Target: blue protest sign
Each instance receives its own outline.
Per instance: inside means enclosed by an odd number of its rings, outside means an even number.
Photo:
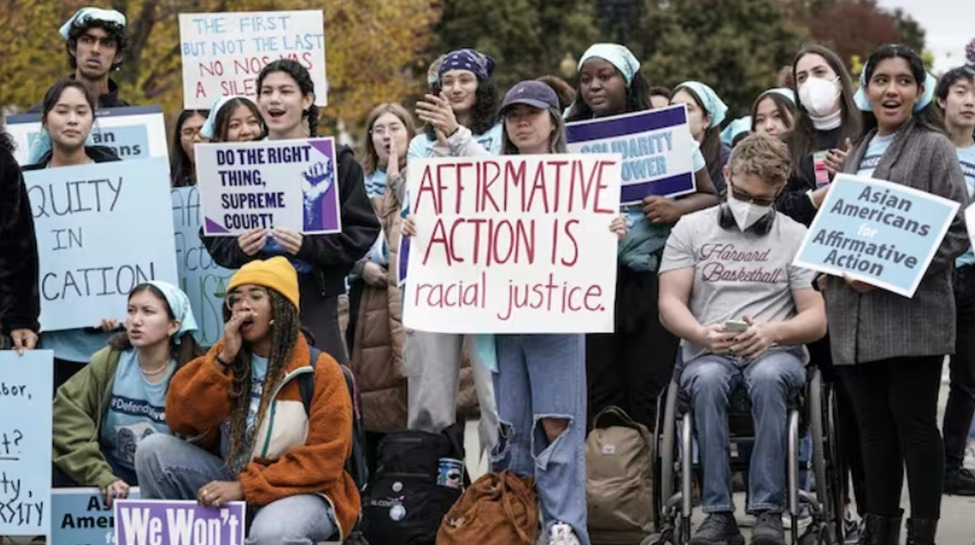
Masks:
[[[848,276],[909,298],[914,294],[960,205],[956,202],[924,192],[882,180],[839,173],[835,178],[829,192],[809,230],[795,259],[795,265],[838,276]]]
[[[168,157],[165,122],[161,106],[142,106],[136,107],[116,108],[98,111],[88,144],[110,147],[122,160],[139,159],[154,157]],[[25,164],[29,151],[41,134],[41,114],[36,113],[9,116],[6,121],[8,131],[16,143],[15,157],[20,164]]]
[[[687,124],[686,106],[680,105],[674,107],[577,122],[567,124],[568,151],[575,153],[617,153],[623,155],[622,170],[621,205],[640,203],[646,196],[653,195],[673,197],[696,192],[692,157],[697,145],[694,141]]]
[[[95,326],[107,318],[124,319],[127,294],[139,284],[152,279],[178,283],[171,208],[164,203],[170,203],[168,165],[164,158],[145,159],[28,171],[24,175],[34,219],[40,264],[41,326],[46,331]]]
[[[51,543],[61,545],[80,545],[115,544],[113,509],[104,505],[101,492],[96,488],[62,488],[52,490],[51,533]],[[140,499],[139,487],[129,489],[128,499]]]
[[[195,334],[199,343],[204,346],[212,346],[223,335],[223,299],[227,284],[234,271],[222,267],[215,263],[200,239],[201,215],[199,196],[197,187],[185,187],[171,189],[177,264],[180,288],[187,294],[199,328]]]
[[[329,234],[341,232],[341,225],[335,144],[331,137],[298,140],[203,144],[196,145],[196,170],[204,221],[204,231],[209,236],[236,236],[254,229],[288,228],[307,234]]]
[[[47,535],[50,527],[51,498],[52,420],[51,392],[53,383],[53,350],[33,350],[21,355],[11,351],[0,352],[0,423],[0,535],[32,536]]]
[[[195,501],[127,500],[118,500],[114,505],[116,542],[121,545],[189,544],[204,543],[208,545],[244,545],[245,502],[233,502],[219,508],[204,507]]]

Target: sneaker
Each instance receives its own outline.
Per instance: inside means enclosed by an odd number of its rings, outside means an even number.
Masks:
[[[857,545],[860,539],[861,522],[856,520],[851,517],[848,517],[843,519],[843,527],[844,545]]]
[[[551,527],[548,541],[548,545],[581,545],[580,541],[570,525],[563,523],[557,523]]]
[[[963,496],[975,496],[975,475],[971,470],[963,468],[948,468],[945,473],[943,489],[945,494]]]
[[[739,530],[733,514],[729,512],[710,513],[699,527],[690,541],[688,545],[744,545],[744,539]]]
[[[758,513],[756,525],[752,533],[751,545],[786,545],[785,536],[781,513],[766,512]]]

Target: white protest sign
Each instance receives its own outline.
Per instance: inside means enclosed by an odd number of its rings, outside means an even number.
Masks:
[[[35,227],[40,265],[39,284],[41,300],[40,324],[44,332],[92,326],[107,318],[124,319],[128,293],[138,284],[151,280],[163,280],[174,284],[178,282],[169,191],[169,169],[164,157],[27,171],[25,176]]]
[[[96,119],[91,131],[90,144],[111,148],[119,158],[124,160],[154,157],[168,158],[165,120],[160,106],[142,106],[106,109],[96,112]],[[41,133],[41,113],[8,116],[6,121],[8,133],[13,137],[16,144],[14,155],[20,165],[26,164],[28,153],[32,145]]]
[[[614,326],[617,238],[610,230],[611,221],[618,215],[620,196],[620,156],[616,154],[570,154],[555,155],[430,159],[409,162],[407,178],[417,233],[410,244],[403,324],[412,329],[449,333],[564,333],[613,332]]]
[[[297,11],[203,13],[180,13],[179,20],[183,73],[184,105],[185,109],[209,109],[221,97],[239,95],[255,98],[257,91],[257,79],[264,66],[277,59],[291,59],[299,62],[308,70],[315,87],[315,103],[321,107],[327,104],[327,88],[323,14],[321,10]]]
[[[30,350],[22,356],[13,351],[0,351],[0,456],[0,535],[32,536],[47,535],[50,529],[51,495],[52,412],[51,393],[53,382],[53,350]]]
[[[335,145],[333,138],[310,138],[312,139],[233,143],[199,144],[195,147],[198,186],[203,213],[204,233],[209,236],[236,236],[253,229],[290,228],[306,234],[328,234],[341,232],[341,221]]]

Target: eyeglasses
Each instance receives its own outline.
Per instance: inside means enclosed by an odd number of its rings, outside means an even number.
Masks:
[[[388,133],[389,134],[393,134],[401,132],[405,130],[404,125],[394,124],[389,126],[377,126],[373,128],[370,132],[375,135],[380,136],[384,136]]]
[[[258,288],[243,292],[235,291],[227,294],[224,300],[227,308],[232,311],[233,310],[246,299],[253,306],[262,301],[269,296],[268,292],[263,289]]]
[[[732,197],[739,201],[750,203],[760,206],[772,206],[774,203],[778,194],[771,197],[760,197],[754,196],[749,193],[739,189],[734,186],[733,182],[729,179],[727,184],[731,191]]]

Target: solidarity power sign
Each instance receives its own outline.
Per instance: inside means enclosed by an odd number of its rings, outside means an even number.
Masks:
[[[960,205],[956,202],[908,187],[871,178],[840,174],[835,177],[831,188],[807,234],[795,260],[795,265],[838,276],[847,276],[910,298],[916,290]]]
[[[404,315],[405,326],[418,330],[449,333],[573,333],[613,331],[615,294],[617,238],[610,230],[611,221],[618,215],[620,167],[618,155],[590,154],[428,159],[409,162],[408,182],[416,233],[409,250]]]
[[[302,11],[202,13],[179,14],[179,24],[183,72],[184,104],[186,109],[209,109],[221,97],[237,95],[255,97],[257,93],[257,79],[264,66],[277,59],[290,59],[298,62],[309,71],[315,87],[315,104],[325,107],[327,94],[323,14],[321,10]]]
[[[622,155],[621,176],[621,204],[638,204],[646,197],[652,195],[672,197],[696,192],[692,157],[697,145],[694,141],[687,124],[686,106],[679,106],[567,124],[568,151],[580,153],[618,153]]]
[[[177,274],[171,209],[163,204],[169,201],[168,165],[163,157],[28,171],[24,176],[34,221],[40,265],[39,288],[41,299],[40,323],[44,331],[96,326],[104,318],[124,318],[128,293],[137,285],[153,279],[177,283]]]
[[[283,227],[309,234],[329,234],[341,231],[335,147],[333,138],[313,138],[315,139],[238,143],[200,144],[196,145],[196,167],[200,199],[203,209],[204,233],[209,236],[236,236],[254,229],[272,229]]]
[[[162,544],[185,545],[244,545],[245,502],[233,502],[219,508],[205,507],[194,501],[126,500],[118,500],[114,505],[116,544],[121,545],[151,545]]]

